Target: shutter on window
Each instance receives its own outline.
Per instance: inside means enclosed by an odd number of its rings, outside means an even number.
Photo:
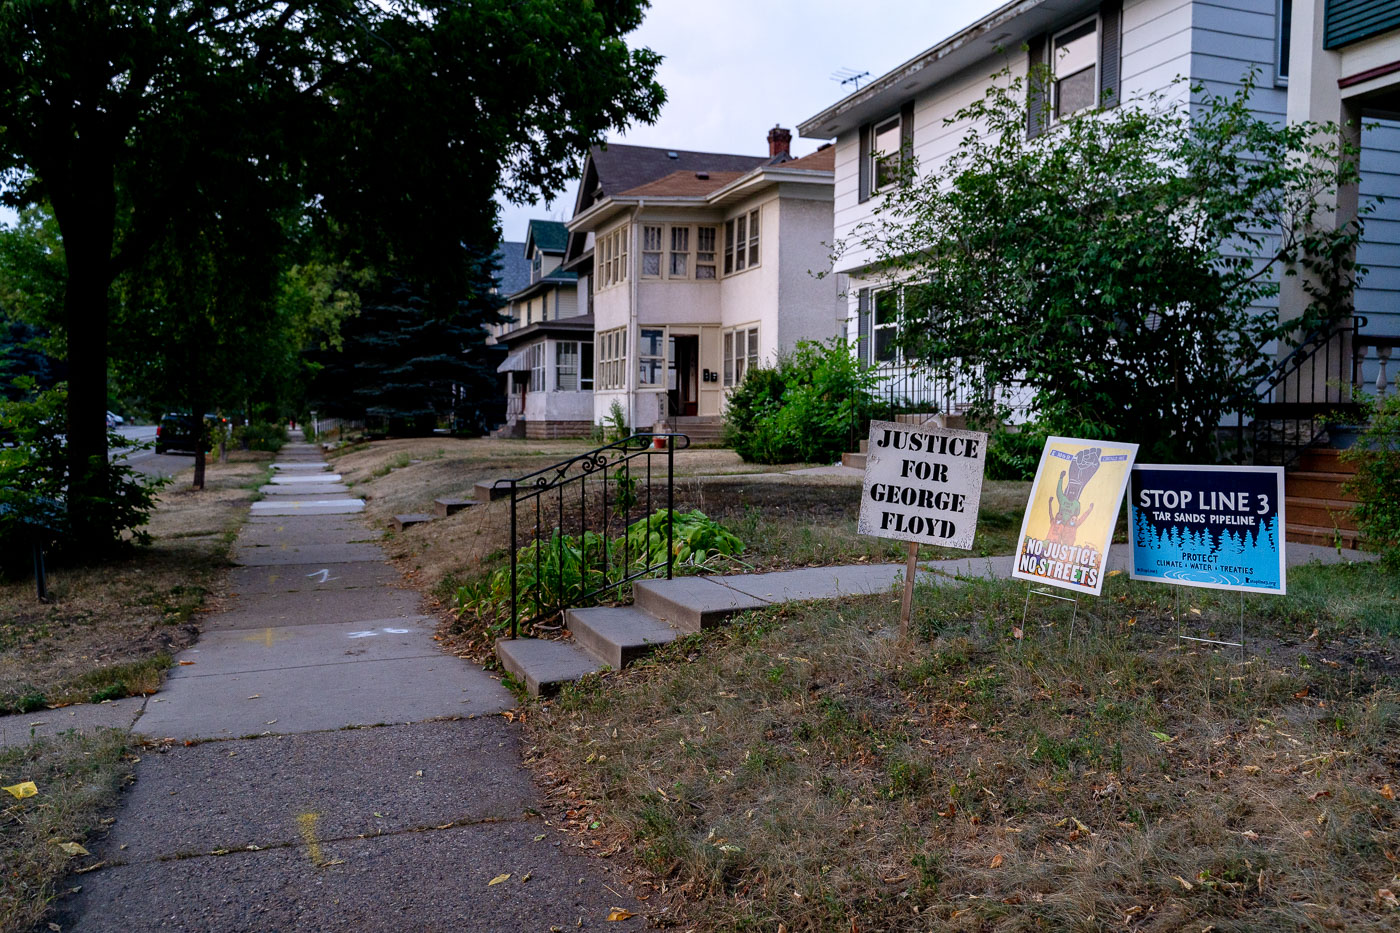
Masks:
[[[1027,138],[1033,138],[1042,134],[1045,130],[1048,116],[1046,109],[1047,104],[1046,95],[1048,87],[1038,86],[1041,79],[1037,75],[1037,69],[1044,65],[1047,42],[1046,34],[1034,36],[1029,40],[1029,64],[1030,74],[1027,81],[1028,97]]]
[[[1122,0],[1109,0],[1100,7],[1100,43],[1099,94],[1102,105],[1106,107],[1117,106],[1120,102],[1121,40]]]
[[[914,144],[914,103],[911,99],[903,104],[900,111],[901,145],[902,160],[912,159]],[[912,177],[911,175],[905,175],[906,185]],[[900,166],[907,164],[902,161]]]
[[[869,124],[860,126],[859,135],[859,178],[858,199],[861,203],[869,200],[871,193],[871,128]]]
[[[863,288],[858,291],[858,315],[859,359],[865,365],[870,365],[872,357],[871,308],[871,289]]]

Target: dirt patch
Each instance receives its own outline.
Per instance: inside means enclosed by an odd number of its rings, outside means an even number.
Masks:
[[[191,642],[197,634],[196,618],[219,598],[231,542],[265,475],[270,454],[209,464],[204,491],[190,488],[186,472],[163,490],[148,527],[154,543],[101,564],[49,566],[50,603],[37,603],[30,578],[0,582],[0,711],[10,712],[152,692],[157,688],[171,655]]]

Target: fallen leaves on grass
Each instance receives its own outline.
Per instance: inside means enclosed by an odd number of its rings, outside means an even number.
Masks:
[[[60,850],[71,857],[78,857],[90,855],[89,851],[80,844],[75,842],[62,842],[57,840],[53,840]]]

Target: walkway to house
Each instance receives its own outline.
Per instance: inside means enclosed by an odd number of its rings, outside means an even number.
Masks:
[[[417,613],[418,594],[396,586],[400,578],[354,514],[364,505],[326,469],[317,447],[297,443],[284,449],[277,476],[238,537],[233,578],[236,606],[208,618],[198,644],[180,655],[165,688],[145,704],[134,730],[158,746],[142,751],[136,777],[109,835],[89,846],[104,866],[79,878],[80,891],[58,902],[56,922],[65,930],[532,930],[597,928],[613,906],[640,910],[609,863],[570,852],[571,840],[545,824],[513,730],[497,713],[515,705],[509,693],[479,668],[442,652],[433,639],[433,621]],[[641,918],[609,928],[641,928]]]

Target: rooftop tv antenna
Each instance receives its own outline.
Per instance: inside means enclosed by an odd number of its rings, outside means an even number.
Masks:
[[[831,80],[836,81],[844,86],[852,86],[855,90],[859,90],[861,80],[869,79],[869,71],[857,71],[848,67],[842,67],[831,74]]]

